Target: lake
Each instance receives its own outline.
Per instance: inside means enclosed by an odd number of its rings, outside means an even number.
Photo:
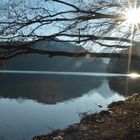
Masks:
[[[114,101],[123,100],[125,95],[122,94],[120,89],[115,91],[112,87],[113,87],[110,82],[112,80],[114,81],[114,85],[118,86],[117,80],[122,81],[121,78],[124,79],[124,77],[118,76],[112,77],[102,76],[98,76],[98,73],[95,73],[91,76],[74,75],[46,74],[31,74],[23,73],[25,74],[17,73],[1,73],[0,84],[0,140],[30,140],[33,136],[45,134],[50,132],[55,129],[64,128],[74,123],[78,123],[80,120],[81,114],[86,112],[90,113],[97,112],[103,109],[106,109],[108,104]],[[121,89],[125,89],[124,85]],[[101,109],[98,105],[102,105]]]
[[[106,70],[107,64],[102,59],[90,58],[72,58],[60,56],[61,57],[54,57],[50,58],[45,55],[31,55],[27,56],[21,56],[15,57],[6,61],[1,61],[0,66],[1,66],[0,75],[0,140],[30,140],[33,136],[46,134],[53,131],[55,129],[61,129],[65,128],[74,123],[78,123],[80,119],[85,112],[92,113],[98,112],[103,109],[106,109],[108,104],[114,101],[123,100],[127,96],[140,90],[139,84],[140,80],[139,78],[132,78],[127,75],[123,74],[119,74],[105,73],[108,71]],[[102,106],[101,108],[98,106]]]

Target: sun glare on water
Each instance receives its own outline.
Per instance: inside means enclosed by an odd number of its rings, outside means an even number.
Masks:
[[[136,73],[135,73],[128,74],[129,77],[134,78],[139,78],[140,76],[140,74]]]

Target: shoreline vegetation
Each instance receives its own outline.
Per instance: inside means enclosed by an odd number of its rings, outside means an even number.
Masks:
[[[46,135],[38,136],[33,137],[33,140],[139,140],[140,138],[140,94],[135,94],[132,96],[130,96],[125,99],[125,101],[122,101],[114,102],[109,105],[107,110],[104,110],[98,113],[87,115],[81,119],[80,123],[72,125],[67,128],[63,130],[56,130],[51,133]]]

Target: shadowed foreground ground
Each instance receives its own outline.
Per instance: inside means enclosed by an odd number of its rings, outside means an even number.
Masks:
[[[97,114],[87,115],[86,117],[82,118],[79,124],[75,124],[64,130],[57,130],[48,135],[38,136],[34,137],[33,140],[140,140],[140,94],[136,94],[130,97],[129,97],[124,101],[115,102],[111,103],[108,107],[108,110],[104,111],[101,112]]]

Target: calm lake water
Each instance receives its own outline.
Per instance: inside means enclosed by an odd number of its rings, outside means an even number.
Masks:
[[[0,84],[0,140],[30,140],[33,136],[45,134],[50,132],[54,129],[60,128],[64,128],[71,124],[80,122],[80,113],[89,112],[97,112],[103,109],[106,109],[108,104],[114,101],[123,100],[125,95],[121,94],[127,89],[122,84],[120,89],[117,80],[121,82],[124,77],[117,77],[95,76],[91,76],[53,75],[48,74],[44,75],[18,74],[7,74],[1,73]],[[101,108],[98,107],[97,104],[104,106]],[[126,83],[126,79],[121,83]],[[116,85],[116,89],[112,86]]]
[[[107,108],[107,105],[114,101],[123,100],[127,96],[140,90],[140,79],[133,78],[135,79],[130,78],[125,75],[106,74],[106,64],[100,59],[90,58],[92,59],[82,58],[56,57],[50,58],[45,55],[39,56],[41,55],[33,56],[29,55],[28,58],[23,56],[14,58],[7,61],[1,62],[1,69],[10,70],[15,70],[13,71],[4,71],[0,70],[0,140],[31,140],[33,136],[46,134],[50,132],[54,129],[60,128],[64,128],[74,123],[78,123],[80,121],[81,113],[87,112],[91,113],[100,111]],[[60,72],[59,73],[51,72],[47,71],[55,71],[53,70]],[[102,108],[98,108],[98,104],[102,106]],[[74,73],[67,73],[68,70]],[[61,72],[65,70],[65,73]]]

